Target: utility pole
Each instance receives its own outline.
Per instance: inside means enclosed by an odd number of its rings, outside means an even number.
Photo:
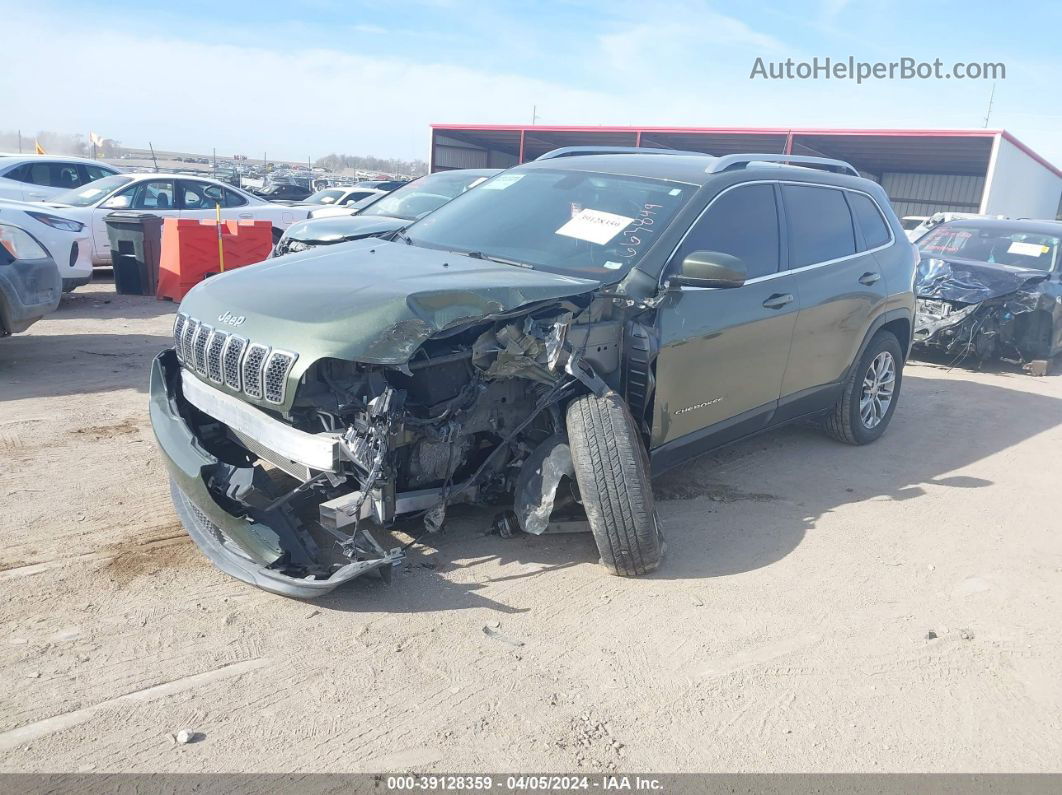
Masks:
[[[212,150],[212,175],[216,178],[217,167],[216,160],[216,146]]]
[[[533,126],[535,125],[539,116],[537,113],[537,105],[533,105],[533,110],[531,124]]]
[[[18,150],[21,155],[22,152],[22,139],[21,132],[22,131],[18,130]]]
[[[996,83],[994,80],[992,87],[988,104],[986,115],[984,121],[984,128],[988,127],[990,116],[991,115],[994,98],[994,94]]]
[[[149,147],[154,165],[155,172],[158,174],[159,170],[156,157],[153,149],[153,145],[149,140]]]

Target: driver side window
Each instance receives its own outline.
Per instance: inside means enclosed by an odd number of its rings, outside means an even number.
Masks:
[[[777,206],[773,184],[754,184],[735,187],[718,196],[695,224],[677,252],[675,260],[678,264],[689,254],[696,251],[721,252],[741,259],[746,266],[748,280],[778,272],[780,265],[780,241]]]

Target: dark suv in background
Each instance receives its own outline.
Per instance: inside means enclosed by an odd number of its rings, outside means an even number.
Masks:
[[[442,529],[448,506],[459,501],[512,505],[497,518],[498,531],[540,533],[581,528],[593,532],[605,568],[619,575],[639,575],[656,568],[664,551],[649,476],[722,444],[801,418],[821,416],[830,435],[851,445],[872,442],[886,430],[896,408],[914,320],[915,255],[881,187],[838,160],[772,155],[708,155],[609,150],[606,154],[561,151],[503,172],[383,239],[366,239],[295,253],[213,277],[189,292],[175,321],[175,346],[155,360],[151,388],[151,419],[170,471],[175,505],[188,532],[219,568],[268,590],[298,597],[317,596],[366,571],[387,571],[402,555],[377,540],[370,529],[419,516],[424,533]]]

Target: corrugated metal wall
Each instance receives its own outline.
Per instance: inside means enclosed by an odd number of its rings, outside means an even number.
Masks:
[[[433,167],[438,170],[465,168],[508,168],[516,165],[517,157],[508,153],[483,148],[444,136],[438,135],[434,141],[434,158]]]
[[[984,176],[890,172],[882,174],[881,184],[891,199],[896,214],[901,217],[912,215],[922,216],[944,211],[975,212],[979,210],[985,183]]]

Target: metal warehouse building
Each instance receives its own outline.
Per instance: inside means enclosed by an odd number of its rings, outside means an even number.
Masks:
[[[1062,218],[1062,171],[1003,130],[852,130],[828,129],[622,127],[482,125],[436,124],[431,129],[430,165],[432,172],[456,168],[509,167],[535,158],[556,147],[585,145],[636,146],[690,150],[716,155],[735,153],[783,153],[824,156],[848,161],[868,177],[880,183],[891,198],[898,216],[927,215],[939,211],[960,211],[1034,218]]]

